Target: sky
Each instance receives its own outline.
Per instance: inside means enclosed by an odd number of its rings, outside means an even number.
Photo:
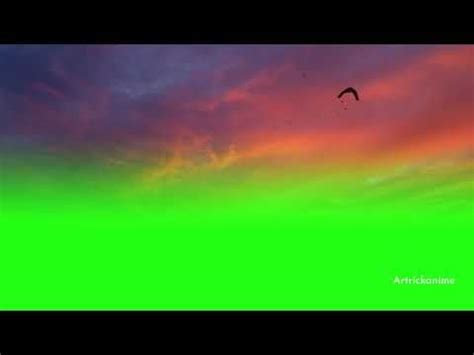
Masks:
[[[82,157],[108,165],[138,164],[143,167],[143,175],[151,181],[171,176],[184,175],[197,170],[220,171],[234,167],[271,166],[290,169],[294,166],[400,166],[406,170],[433,159],[472,159],[474,71],[473,46],[437,45],[1,45],[0,50],[0,148],[5,155],[27,150],[70,159]],[[357,102],[347,95],[343,104],[335,96],[348,85],[358,89],[361,100]]]

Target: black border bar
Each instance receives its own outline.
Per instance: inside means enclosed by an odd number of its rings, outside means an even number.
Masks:
[[[55,31],[39,30],[34,32],[6,31],[0,32],[0,44],[7,44],[154,44],[474,44],[474,31],[449,31],[445,32],[429,31],[308,31],[207,31],[200,30],[185,31],[121,30],[88,30],[81,27],[81,31],[69,30]]]

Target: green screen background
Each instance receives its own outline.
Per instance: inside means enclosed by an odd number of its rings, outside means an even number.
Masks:
[[[112,167],[85,159],[69,160],[27,153],[2,156],[0,222],[0,309],[101,309],[114,310],[137,309],[269,309],[367,310],[388,309],[456,310],[474,308],[473,217],[473,193],[472,166],[468,164],[446,170],[414,174],[367,189],[366,180],[373,172],[363,166],[281,170],[277,167],[241,166],[217,172],[199,171],[163,181],[153,187],[140,182],[140,166]],[[429,277],[456,277],[456,284],[451,286],[414,286],[393,284],[393,277],[420,276]]]

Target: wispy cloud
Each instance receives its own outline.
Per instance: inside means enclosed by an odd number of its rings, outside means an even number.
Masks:
[[[73,153],[84,153],[111,161],[138,160],[149,166],[155,177],[195,168],[224,169],[249,160],[268,158],[318,163],[323,157],[327,162],[416,159],[446,151],[466,150],[472,140],[474,76],[473,46],[0,46],[0,66],[5,74],[0,85],[0,135],[12,137],[34,137],[44,148]],[[335,97],[338,91],[348,85],[359,88],[361,100],[344,111]]]

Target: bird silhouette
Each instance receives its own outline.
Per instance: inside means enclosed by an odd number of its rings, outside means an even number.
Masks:
[[[337,98],[341,98],[344,94],[350,93],[353,94],[356,100],[359,101],[359,97],[358,93],[354,88],[350,87],[349,87],[341,91],[337,97]]]

